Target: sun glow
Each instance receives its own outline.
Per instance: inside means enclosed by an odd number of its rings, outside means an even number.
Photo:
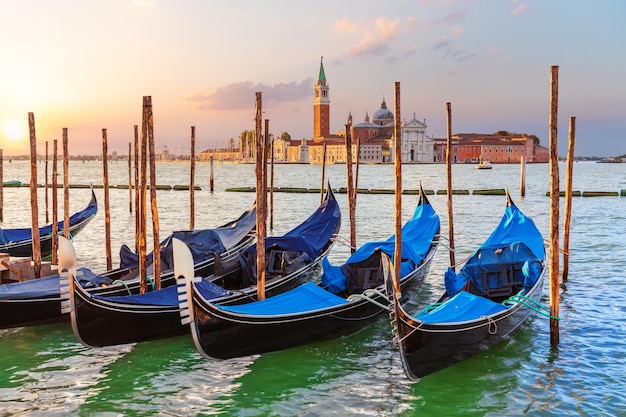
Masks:
[[[19,141],[25,138],[25,129],[20,122],[12,121],[8,121],[3,124],[3,129],[2,129],[4,136],[8,139],[12,141]]]

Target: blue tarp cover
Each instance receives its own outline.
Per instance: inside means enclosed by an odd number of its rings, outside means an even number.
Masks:
[[[236,245],[239,242],[253,229],[256,223],[256,211],[254,208],[245,212],[239,219],[226,225],[213,229],[182,231],[175,232],[161,242],[161,252],[162,270],[173,269],[173,259],[171,243],[171,238],[176,238],[186,243],[192,253],[194,263],[198,263],[213,257],[215,253],[222,253]],[[126,245],[123,245],[120,250],[120,268],[131,268],[137,266],[139,261],[139,256]],[[146,256],[150,262],[152,258],[152,251]]]
[[[321,288],[314,283],[308,282],[289,291],[263,300],[239,305],[225,306],[219,306],[220,309],[241,314],[263,316],[280,315],[306,312],[348,303],[349,301],[333,294]]]
[[[466,291],[462,291],[438,307],[428,312],[423,312],[417,315],[417,319],[422,320],[425,324],[440,323],[454,323],[479,319],[480,317],[487,316],[503,311],[507,309],[503,304],[497,303],[483,297],[474,295]]]
[[[440,226],[440,221],[439,217],[430,204],[421,204],[416,207],[413,217],[402,227],[402,258],[401,273],[403,277],[413,270],[425,257]],[[363,261],[373,255],[376,250],[380,250],[390,256],[393,262],[395,247],[395,234],[385,241],[373,242],[367,242],[358,249],[347,259],[343,267]],[[342,266],[334,266],[325,258],[322,263],[324,271],[322,278],[322,284],[328,287],[331,292],[338,293],[346,289],[345,276],[342,270]]]
[[[32,239],[32,228],[16,228],[14,229],[0,229],[0,244],[6,244],[14,242],[18,242]],[[80,223],[89,218],[97,213],[97,203],[92,193],[92,198],[86,208],[79,212],[73,214],[70,218],[70,226]],[[52,224],[39,228],[39,233],[41,237],[52,233]],[[64,221],[62,221],[57,223],[57,228],[59,231],[64,229]]]
[[[18,300],[35,298],[59,296],[60,290],[59,275],[52,276],[26,281],[0,285],[0,299],[7,300]],[[85,288],[89,288],[103,285],[101,284],[109,285],[111,280],[96,274],[86,268],[79,268],[77,271],[77,276],[81,285]]]
[[[174,307],[179,305],[177,285],[172,286],[159,290],[147,292],[142,294],[121,296],[104,296],[92,295],[93,298],[117,303],[136,304],[134,305],[170,306]],[[213,299],[230,294],[230,292],[208,281],[204,280],[195,284],[199,292],[208,300]]]

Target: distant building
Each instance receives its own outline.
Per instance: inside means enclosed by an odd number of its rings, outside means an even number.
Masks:
[[[232,162],[241,160],[241,154],[239,148],[217,148],[215,149],[207,149],[200,152],[198,156],[198,161],[210,161],[212,156],[215,162],[221,161],[222,162]]]
[[[534,139],[524,134],[498,135],[470,133],[472,134],[455,134],[451,138],[452,163],[477,163],[481,161],[488,161],[495,164],[506,163],[519,163],[523,155],[527,163],[547,163],[549,156],[547,148],[535,143]],[[447,139],[435,139],[435,162],[446,162]]]

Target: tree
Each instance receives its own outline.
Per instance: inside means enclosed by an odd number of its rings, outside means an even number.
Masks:
[[[291,139],[291,137],[289,133],[287,132],[282,132],[279,137],[279,139],[281,139],[285,141],[290,141]]]

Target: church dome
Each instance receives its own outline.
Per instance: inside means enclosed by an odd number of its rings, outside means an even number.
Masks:
[[[380,108],[380,109],[375,112],[373,116],[373,120],[375,121],[386,120],[394,120],[394,116],[392,112],[391,111],[387,109],[387,107],[384,97]]]

